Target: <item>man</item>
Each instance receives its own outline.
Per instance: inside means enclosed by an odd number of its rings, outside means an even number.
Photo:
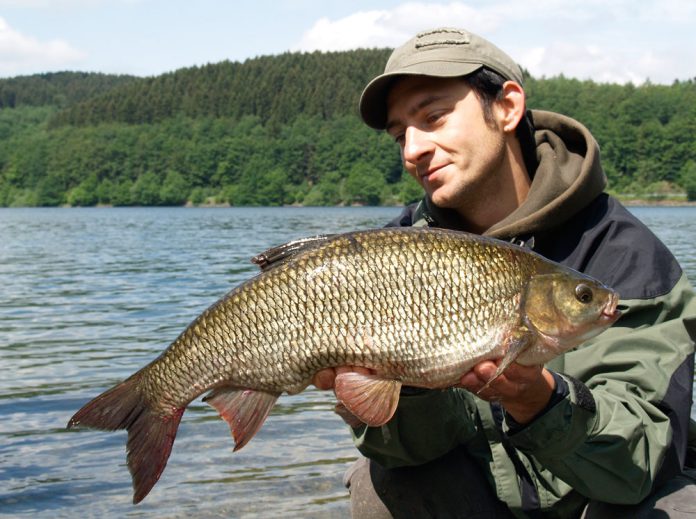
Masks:
[[[360,115],[370,127],[386,130],[398,142],[405,169],[424,187],[425,199],[407,208],[391,225],[448,227],[524,244],[547,257],[597,278],[621,293],[623,316],[610,330],[544,366],[524,367],[516,364],[474,397],[495,372],[496,362],[485,361],[461,376],[461,387],[438,392],[405,387],[395,417],[382,428],[353,427],[357,448],[371,461],[359,460],[346,474],[354,517],[639,517],[657,508],[674,518],[696,513],[696,485],[684,471],[692,451],[687,449],[691,411],[696,305],[693,290],[675,259],[659,240],[614,199],[603,193],[606,180],[600,165],[598,146],[587,129],[572,119],[554,113],[526,110],[521,71],[511,58],[485,39],[461,29],[437,29],[423,32],[393,52],[383,73],[368,84],[360,98]],[[345,370],[369,371],[351,366],[321,371],[313,379],[318,388],[331,389],[336,373]]]

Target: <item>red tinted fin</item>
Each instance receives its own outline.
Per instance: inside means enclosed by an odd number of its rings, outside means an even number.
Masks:
[[[210,392],[203,400],[215,408],[224,420],[229,424],[232,435],[235,441],[235,451],[239,450],[256,434],[263,424],[279,396],[279,393],[270,393],[248,389],[243,389],[228,387],[221,387]]]
[[[338,399],[352,415],[362,422],[370,426],[381,426],[391,419],[396,409],[399,400],[401,385],[401,381],[380,378],[374,375],[367,375],[354,372],[337,374],[335,381],[335,392]]]
[[[82,426],[105,430],[128,429],[127,450],[127,463],[132,476],[134,491],[133,502],[137,504],[144,499],[158,480],[167,463],[182,415],[185,408],[173,408],[171,414],[164,416],[154,411],[139,389],[140,372],[100,395],[88,403],[69,420],[68,427]]]

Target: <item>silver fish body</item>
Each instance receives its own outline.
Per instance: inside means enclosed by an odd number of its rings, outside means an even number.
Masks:
[[[522,248],[493,239],[447,230],[403,228],[374,230],[300,240],[270,250],[254,259],[263,269],[257,276],[238,286],[195,319],[162,355],[120,384],[87,403],[69,422],[69,427],[81,425],[104,429],[129,429],[128,462],[135,483],[134,503],[144,499],[164,469],[183,410],[193,399],[210,390],[206,400],[229,422],[238,450],[257,432],[280,394],[301,392],[321,368],[349,365],[372,368],[374,376],[349,374],[336,380],[336,394],[359,419],[372,426],[387,422],[394,413],[402,384],[431,388],[454,386],[465,372],[481,360],[504,357],[499,373],[512,362],[539,364],[601,332],[618,318],[616,294],[601,283]],[[357,394],[363,395],[361,403],[355,404]]]

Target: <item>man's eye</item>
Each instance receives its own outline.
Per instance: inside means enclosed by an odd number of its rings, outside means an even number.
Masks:
[[[432,124],[436,123],[442,118],[443,114],[442,112],[433,112],[435,113],[428,114],[427,118],[426,116],[426,121],[428,124]]]

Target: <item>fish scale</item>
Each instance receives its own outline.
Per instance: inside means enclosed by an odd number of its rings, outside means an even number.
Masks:
[[[147,495],[164,470],[183,412],[191,401],[209,391],[205,398],[229,424],[238,450],[257,433],[280,394],[301,392],[319,369],[342,366],[368,367],[371,372],[338,374],[335,389],[338,400],[352,417],[371,426],[383,425],[394,415],[402,384],[434,389],[452,386],[478,361],[503,357],[496,377],[513,361],[540,364],[602,331],[618,318],[616,293],[595,280],[550,261],[522,247],[461,232],[422,228],[374,230],[308,238],[272,248],[253,259],[263,271],[235,288],[196,318],[157,359],[87,404],[73,416],[67,427],[81,425],[107,430],[128,429],[128,465],[132,475],[136,504]],[[549,322],[548,315],[556,315],[559,322]],[[578,296],[590,290],[591,298]]]

